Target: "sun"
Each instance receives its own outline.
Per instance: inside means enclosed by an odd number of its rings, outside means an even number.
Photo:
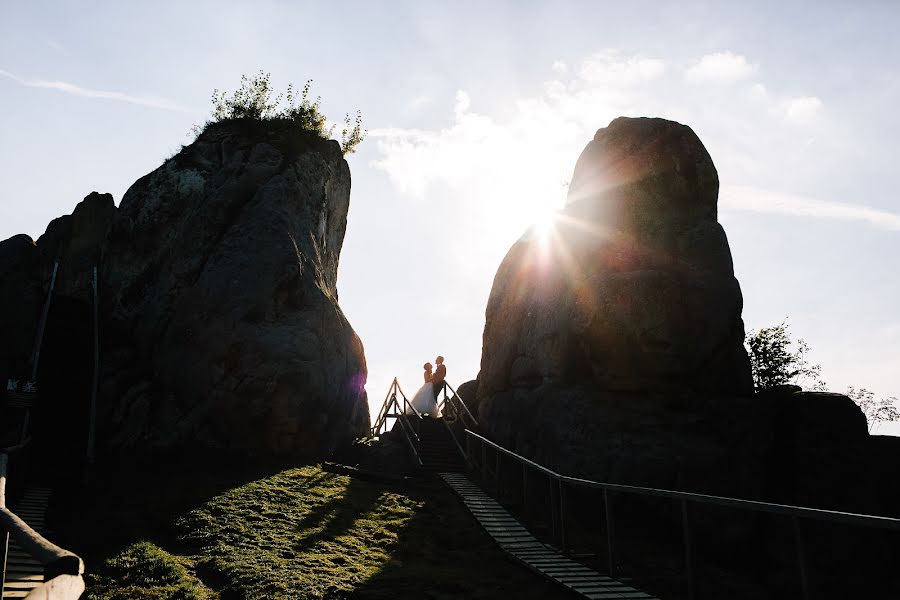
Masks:
[[[558,212],[553,206],[545,205],[536,209],[532,216],[532,226],[535,236],[542,242],[546,242],[554,231],[558,216]]]

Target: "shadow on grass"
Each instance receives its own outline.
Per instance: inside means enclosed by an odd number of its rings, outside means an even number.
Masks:
[[[315,507],[297,523],[297,542],[295,547],[298,552],[304,552],[312,549],[325,540],[333,540],[352,530],[358,519],[369,512],[382,495],[382,491],[371,483],[351,477],[343,494],[336,495]],[[326,476],[335,476],[324,472],[322,478]]]
[[[175,552],[180,549],[176,524],[178,517],[226,491],[281,471],[287,465],[275,463],[235,462],[193,457],[187,460],[173,459],[135,466],[129,463],[109,463],[98,465],[89,485],[57,491],[51,516],[58,543],[84,558],[88,575],[96,571],[104,562],[134,542],[148,539]]]
[[[451,490],[441,482],[434,480],[417,485],[406,493],[420,504],[420,508],[400,530],[389,560],[371,577],[354,588],[352,597],[364,600],[375,600],[401,598],[439,600],[462,598],[482,600],[491,598],[552,599],[572,598],[568,592],[531,572],[508,557],[482,529]]]

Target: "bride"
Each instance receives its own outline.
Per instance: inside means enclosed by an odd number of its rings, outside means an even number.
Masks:
[[[433,368],[431,363],[425,363],[424,367],[424,384],[416,393],[412,399],[411,404],[419,414],[424,415],[426,414],[433,418],[439,418],[439,411],[433,389],[432,379],[433,375],[432,370]]]

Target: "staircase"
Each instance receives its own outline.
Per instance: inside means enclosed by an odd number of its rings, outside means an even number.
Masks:
[[[418,454],[424,468],[429,471],[442,473],[461,472],[466,471],[466,462],[452,434],[443,420],[424,417],[419,422],[419,441],[417,449]]]
[[[44,582],[44,566],[37,560],[20,547],[14,539],[10,538],[9,542],[5,578],[2,590],[2,598],[24,598],[34,589]],[[41,534],[45,534],[45,517],[50,494],[50,490],[46,488],[36,488],[32,487],[26,489],[24,496],[16,508],[16,514],[32,528]]]

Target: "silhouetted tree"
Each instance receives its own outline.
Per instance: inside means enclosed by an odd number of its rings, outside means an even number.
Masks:
[[[825,390],[825,385],[821,378],[821,365],[811,364],[805,359],[810,348],[803,339],[791,340],[787,320],[779,324],[747,333],[746,342],[749,352],[755,389],[759,391],[785,384],[792,384],[818,391]]]
[[[848,388],[847,395],[858,405],[865,415],[868,423],[868,430],[871,432],[878,423],[895,421],[900,419],[900,411],[897,407],[898,398],[894,397],[875,399],[874,393],[864,388],[856,388],[852,386]]]

